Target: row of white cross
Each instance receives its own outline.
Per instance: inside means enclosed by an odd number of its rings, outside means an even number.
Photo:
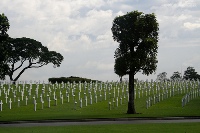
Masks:
[[[188,89],[188,87],[186,88],[178,88],[174,90],[174,86],[172,90],[171,89],[167,90],[164,92],[160,94],[159,92],[159,94],[155,94],[147,99],[146,102],[146,107],[147,109],[154,104],[159,103],[157,102],[163,101],[163,100],[176,95],[183,94],[187,93],[182,99],[181,101],[182,105],[183,108],[189,101],[190,100],[191,100],[199,96],[200,96],[200,85],[197,81],[197,85],[196,82],[193,82],[193,84],[190,82],[189,82],[191,86],[193,86],[192,88]]]
[[[20,100],[24,101],[24,96],[25,98],[26,104],[27,106],[28,99],[33,99],[34,107],[35,112],[37,107],[36,105],[37,105],[36,97],[37,99],[39,96],[38,94],[39,90],[39,84],[37,84],[35,90],[35,94],[32,98],[31,95],[33,90],[32,85],[28,85],[30,86],[28,87],[24,85],[17,85],[14,87],[13,88],[9,86],[7,90],[5,86],[1,86],[0,90],[3,90],[3,95],[0,96],[6,95],[5,96],[5,102],[6,104],[9,97],[7,96],[10,96],[10,102],[9,100],[10,106],[10,110],[11,108],[11,104],[12,104],[10,91],[11,92],[13,93],[12,95],[15,103],[17,95],[18,92],[20,96],[17,101],[18,103],[18,108],[20,105]],[[55,105],[57,105],[57,99],[56,92],[57,90],[61,92],[59,94],[60,96],[61,102],[63,105],[63,92],[65,89],[66,93],[66,98],[68,103],[70,99],[70,92],[73,98],[75,107],[76,107],[77,102],[75,98],[76,95],[75,95],[77,87],[74,87],[71,83],[70,85],[66,87],[63,85],[56,84],[58,85],[56,85],[43,85],[41,94],[40,94],[40,100],[42,104],[42,110],[43,108],[44,101],[43,99],[46,95],[47,99],[48,105],[49,108],[51,104],[49,103],[52,101],[50,97],[51,96],[53,95],[53,99],[55,101]],[[98,96],[101,102],[103,99],[106,100],[109,95],[109,100],[111,97],[111,93],[108,94],[108,96],[106,91],[104,91],[104,97],[102,95],[100,90],[99,93],[100,93],[97,97],[97,90],[88,87],[90,89],[86,90],[84,87],[84,93],[82,93],[82,95],[84,94],[85,106],[87,106],[88,102],[87,94],[89,94],[90,100],[90,104],[92,104],[93,99],[92,92],[93,91],[95,102],[96,104],[98,100],[97,101]],[[78,100],[80,103],[80,107],[82,108],[83,101],[81,97],[81,90],[83,89],[79,88],[78,96]],[[2,106],[3,104],[2,99],[0,103],[1,110],[2,112]],[[113,92],[113,100],[115,97],[115,92]],[[117,102],[116,103],[118,107],[118,97],[116,99]],[[28,93],[28,96],[25,96],[25,93]],[[119,97],[119,88],[118,90],[118,95]],[[121,100],[122,102],[122,98],[120,98]],[[124,96],[125,98],[125,93]],[[88,86],[84,86],[86,87]],[[110,89],[108,90],[110,91]],[[114,99],[113,101],[115,101]]]
[[[200,97],[200,89],[195,90],[191,91],[184,96],[183,97],[181,101],[182,103],[182,107],[183,107],[189,102],[191,102],[189,101],[198,97]]]
[[[18,106],[20,106],[20,100],[24,101],[24,96],[25,98],[26,104],[27,106],[27,101],[32,98],[34,102],[34,109],[36,112],[37,103],[36,98],[40,97],[40,99],[43,109],[44,100],[42,99],[46,96],[47,97],[48,107],[50,107],[51,98],[49,97],[53,95],[53,100],[55,101],[55,105],[57,105],[57,99],[56,94],[57,90],[60,90],[59,95],[62,105],[63,103],[63,92],[65,89],[66,93],[66,97],[68,102],[69,102],[70,92],[74,100],[74,107],[76,107],[77,103],[78,103],[75,98],[76,98],[76,91],[78,88],[78,100],[80,104],[81,109],[83,105],[83,99],[81,98],[81,94],[83,95],[84,94],[85,105],[87,106],[88,100],[87,95],[89,94],[90,99],[90,103],[91,105],[93,100],[92,93],[93,91],[95,101],[97,102],[98,96],[102,101],[103,97],[105,101],[108,94],[110,98],[108,99],[113,98],[112,102],[110,100],[108,104],[110,109],[112,103],[115,104],[116,101],[116,106],[118,106],[118,99],[120,99],[120,103],[122,103],[122,100],[125,99],[128,101],[128,83],[120,83],[116,82],[108,83],[99,83],[95,82],[97,83],[71,83],[51,84],[43,84],[41,89],[37,83],[34,91],[34,88],[32,84],[15,84],[17,85],[13,86],[10,84],[1,84],[0,89],[0,99],[4,94],[5,98],[5,103],[7,104],[9,98],[9,108],[11,109],[12,107],[12,101],[10,92],[12,92],[13,94],[14,103],[16,101],[16,97],[20,94],[20,98],[18,97]],[[190,81],[186,81],[182,82],[139,82],[135,83],[135,99],[138,98],[143,97],[145,93],[146,97],[154,95],[152,96],[154,97],[148,98],[147,102],[148,101],[147,105],[151,105],[153,103],[149,101],[154,101],[154,103],[158,101],[160,101],[160,96],[162,100],[163,98],[164,97],[174,95],[175,92],[181,93],[181,94],[195,89],[195,88],[198,84],[198,82]],[[1,100],[0,105],[1,109],[0,109],[2,112],[3,101]],[[35,95],[31,98],[33,91]],[[102,91],[104,92],[104,96],[102,95]],[[39,95],[39,91],[41,92],[40,96]],[[98,92],[101,94],[97,95],[97,93]],[[27,93],[27,96],[25,96],[25,93]],[[80,93],[83,91],[85,93]],[[117,92],[117,97],[116,95]]]

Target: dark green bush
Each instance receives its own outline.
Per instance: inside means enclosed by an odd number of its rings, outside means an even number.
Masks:
[[[62,82],[66,83],[70,82],[71,83],[75,83],[73,82],[77,83],[82,82],[80,83],[88,82],[86,83],[91,82],[97,82],[97,80],[93,80],[85,78],[80,77],[70,76],[71,77],[66,77],[54,78],[50,78],[47,80],[53,84],[58,83],[62,83]]]

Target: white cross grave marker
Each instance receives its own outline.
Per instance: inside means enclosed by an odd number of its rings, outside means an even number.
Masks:
[[[61,104],[63,104],[63,95],[61,95]]]
[[[20,98],[18,96],[18,108],[20,105]]]
[[[92,106],[92,95],[90,98],[90,103]]]
[[[25,101],[26,99],[26,103],[25,103],[27,106],[28,97],[26,95]]]
[[[5,94],[5,98],[7,104],[8,95],[7,97],[7,92]]]
[[[116,99],[116,105],[118,108],[118,96]]]
[[[76,110],[76,105],[77,103],[75,99],[74,106],[74,110]]]
[[[38,110],[36,109],[37,107],[37,103],[35,99],[34,104],[34,111]]]
[[[55,106],[57,106],[57,98],[54,99],[55,103]]]
[[[67,96],[67,102],[69,102],[69,93]]]
[[[51,100],[49,96],[48,98],[48,106],[50,109],[50,104]]]
[[[111,102],[107,103],[109,104],[109,110],[111,110]]]
[[[97,94],[95,97],[95,103],[97,103]]]
[[[80,108],[82,108],[82,97],[80,100]]]
[[[12,101],[10,97],[9,104],[9,109],[11,109],[11,107]]]
[[[3,109],[3,103],[1,99],[0,106],[0,111],[4,110]]]
[[[86,95],[85,104],[87,108],[87,97]]]
[[[21,91],[21,99],[23,102],[24,96],[24,91]]]
[[[42,105],[42,110],[44,106],[44,101],[41,101]]]
[[[122,105],[122,97],[120,97],[120,105]]]

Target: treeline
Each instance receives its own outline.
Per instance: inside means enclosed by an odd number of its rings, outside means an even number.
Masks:
[[[63,83],[61,82],[65,83],[69,83],[67,82],[74,83],[74,82],[77,83],[82,82],[80,83],[88,82],[86,83],[91,82],[100,82],[98,80],[94,80],[80,77],[70,76],[71,77],[66,77],[54,78],[50,78],[47,80],[53,84],[58,83]]]
[[[182,73],[178,72],[179,71],[174,72],[172,76],[171,76],[169,80],[167,77],[167,73],[165,72],[163,72],[157,75],[157,79],[155,80],[159,81],[163,81],[176,80],[191,80],[200,81],[200,75],[196,71],[194,67],[189,67],[191,66],[187,67],[187,70],[185,70],[183,76]]]

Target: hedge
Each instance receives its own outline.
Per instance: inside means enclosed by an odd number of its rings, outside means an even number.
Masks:
[[[86,83],[91,82],[97,82],[97,80],[93,80],[85,78],[80,77],[70,76],[71,77],[66,77],[54,78],[50,78],[47,80],[53,84],[58,83],[63,83],[61,82],[65,83],[69,83],[67,82],[74,83],[74,82],[77,83],[82,82],[80,83],[88,82]]]

